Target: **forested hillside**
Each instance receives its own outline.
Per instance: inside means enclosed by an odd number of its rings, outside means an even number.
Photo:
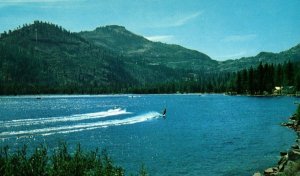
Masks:
[[[0,94],[29,94],[52,93],[164,93],[187,92],[233,92],[253,94],[261,94],[265,91],[271,93],[275,86],[295,86],[299,91],[299,68],[298,64],[300,53],[300,44],[288,50],[277,54],[271,53],[261,53],[254,57],[244,58],[220,62],[211,59],[205,54],[179,46],[150,41],[127,30],[123,27],[114,25],[110,26],[100,27],[93,31],[88,31],[77,33],[73,33],[57,25],[45,22],[36,21],[32,24],[26,24],[14,30],[2,33],[0,39]],[[280,83],[276,75],[281,70],[284,75]],[[287,68],[293,68],[292,74],[286,75]],[[273,75],[272,80],[269,75]]]
[[[217,61],[213,60],[208,56],[200,52],[193,50],[188,49],[178,45],[174,45],[166,44],[159,42],[154,42],[150,41],[143,37],[135,34],[125,29],[125,27],[114,25],[109,25],[111,26],[99,27],[93,31],[80,32],[79,35],[98,46],[102,46],[108,48],[121,55],[129,57],[134,58],[136,62],[144,62],[150,65],[161,65],[166,66],[170,68],[190,70],[198,70],[210,71],[217,63]]]
[[[289,61],[294,62],[300,62],[300,44],[298,44],[298,45],[288,50],[280,52],[281,53],[262,52],[255,56],[251,57],[245,57],[235,60],[228,60],[220,63],[218,67],[219,71],[235,71],[240,70],[244,68],[256,67],[257,66],[262,62],[262,63],[275,64],[282,64]]]
[[[295,63],[287,62],[283,64],[270,64],[266,63],[264,64],[260,63],[258,66],[247,69],[242,70],[237,72],[227,72],[211,73],[201,74],[197,77],[192,77],[188,80],[162,84],[154,85],[148,85],[139,89],[135,89],[135,93],[173,93],[177,91],[182,92],[193,92],[222,93],[226,92],[232,94],[259,95],[269,95],[274,94],[276,86],[279,90],[276,94],[294,94],[298,91],[300,91],[300,62]]]
[[[162,82],[177,79],[183,75],[178,73],[174,70],[163,66],[147,64],[141,61],[137,62],[132,58],[125,58],[107,48],[97,46],[76,34],[68,31],[56,25],[43,22],[35,21],[34,24],[28,25],[26,24],[19,28],[13,31],[9,31],[2,34],[0,40],[0,90],[1,94],[22,94],[27,93],[31,94],[42,93],[97,93],[120,92],[132,87],[143,85],[147,82]]]
[[[0,66],[0,73],[1,91],[3,94],[10,93],[37,93],[66,92],[70,93],[74,92],[97,91],[104,91],[109,87],[113,87],[116,85],[133,84],[137,81],[122,67],[122,59],[106,50],[100,47],[96,47],[82,38],[58,26],[51,24],[36,21],[31,25],[24,25],[22,28],[2,34],[0,42],[1,61]]]

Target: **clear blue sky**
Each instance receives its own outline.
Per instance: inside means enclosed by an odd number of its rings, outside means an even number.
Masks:
[[[114,24],[125,26],[128,30],[152,40],[161,41],[167,43],[178,44],[191,49],[195,49],[207,54],[214,59],[218,60],[233,59],[245,56],[252,56],[257,54],[261,51],[278,52],[291,48],[300,42],[300,0],[97,0],[0,0],[0,32],[6,30],[13,29],[25,23],[31,23],[36,20],[48,21],[60,25],[69,30],[75,32],[83,30],[92,30],[99,26]]]

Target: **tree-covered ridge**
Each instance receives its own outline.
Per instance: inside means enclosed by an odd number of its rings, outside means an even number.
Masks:
[[[0,94],[26,94],[49,93],[115,93],[126,92],[134,87],[141,86],[149,82],[154,83],[167,82],[183,78],[185,74],[173,69],[162,65],[150,64],[144,60],[139,58],[122,56],[107,48],[93,44],[75,33],[72,33],[56,25],[39,21],[35,21],[32,25],[25,25],[13,31],[6,32],[1,35],[0,42]]]
[[[114,25],[111,26],[99,27],[93,31],[88,31],[80,32],[79,35],[97,45],[109,48],[117,53],[122,55],[136,58],[137,61],[141,60],[145,61],[149,64],[160,64],[172,68],[176,68],[192,70],[217,71],[234,72],[245,68],[256,67],[261,62],[271,64],[282,64],[289,61],[294,62],[300,61],[300,44],[286,51],[278,53],[262,52],[252,57],[245,57],[238,59],[219,62],[213,60],[208,56],[200,52],[192,50],[176,45],[165,44],[160,42],[153,42],[146,39],[129,31],[125,27]]]
[[[124,28],[126,27],[115,25],[108,25],[110,26],[100,27],[97,28],[93,31],[87,31],[81,32],[78,34],[84,38],[85,38],[99,46],[102,46],[121,53],[122,54],[126,54],[132,52],[138,51],[142,48],[144,44],[148,42],[146,39],[141,36],[134,34]]]
[[[30,25],[25,25],[21,28],[2,34],[0,41],[0,86],[2,94],[23,93],[73,93],[96,92],[94,93],[111,92],[110,88],[114,88],[115,85],[122,86],[129,84],[136,84],[137,80],[131,76],[124,66],[123,59],[119,56],[106,49],[94,45],[90,43],[76,34],[71,33],[56,25],[37,21]]]
[[[200,52],[193,50],[187,49],[183,47],[178,45],[174,45],[166,44],[159,42],[154,42],[150,41],[143,37],[135,34],[125,29],[124,27],[115,25],[109,25],[111,26],[99,27],[93,31],[87,31],[81,32],[78,34],[87,40],[92,42],[96,45],[106,47],[121,55],[137,59],[137,62],[142,61],[146,62],[151,65],[161,65],[166,66],[170,68],[175,68],[191,70],[211,70],[212,66],[216,65],[217,61],[213,60],[208,56]]]
[[[218,70],[223,71],[237,71],[242,69],[245,68],[249,69],[251,66],[255,67],[261,63],[276,64],[283,64],[288,61],[293,62],[300,62],[300,44],[299,44],[294,47],[293,47],[288,50],[280,52],[281,53],[262,52],[255,56],[251,57],[245,57],[235,60],[229,60],[222,62],[220,62],[218,66]]]
[[[8,42],[17,42],[17,44],[21,44],[21,46],[26,47],[30,42],[30,44],[35,43],[38,47],[38,42],[51,44],[52,43],[58,44],[62,43],[71,44],[78,45],[81,43],[89,43],[78,36],[73,34],[60,26],[51,23],[38,21],[34,21],[34,23],[32,24],[24,24],[21,28],[20,26],[16,29],[12,31],[13,30],[9,30],[8,32],[5,31],[1,36],[2,41],[4,40]],[[18,39],[17,41],[13,40],[17,38]]]
[[[123,27],[115,25],[97,28],[96,31],[73,33],[57,25],[45,22],[36,21],[31,25],[26,24],[12,31],[4,32],[0,39],[0,94],[78,93],[90,93],[94,94],[99,93],[165,93],[188,92],[230,92],[249,93],[250,89],[243,87],[238,89],[242,83],[236,82],[237,78],[241,79],[241,73],[235,72],[244,68],[249,69],[252,64],[252,70],[259,65],[274,61],[274,65],[267,65],[272,68],[278,63],[284,63],[287,58],[292,58],[291,62],[296,62],[300,52],[299,45],[291,49],[278,54],[270,53],[262,53],[252,58],[254,62],[249,66],[250,60],[244,59],[233,61],[217,62],[197,51],[190,50],[177,45],[170,45],[151,41],[128,31]],[[250,92],[252,94],[260,94],[264,91],[271,92],[272,86],[278,86],[276,82]],[[255,63],[261,58],[265,58],[264,62]],[[254,87],[260,84],[255,81]]]

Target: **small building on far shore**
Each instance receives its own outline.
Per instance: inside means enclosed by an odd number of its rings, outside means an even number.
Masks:
[[[274,89],[273,94],[276,95],[285,95],[296,94],[295,87],[293,86],[280,86],[282,87],[276,86]]]
[[[276,95],[280,95],[282,92],[283,87],[282,86],[280,87],[281,86],[276,86],[274,89],[273,94]]]

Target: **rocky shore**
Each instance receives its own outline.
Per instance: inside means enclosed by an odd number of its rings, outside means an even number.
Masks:
[[[294,130],[297,134],[297,138],[294,145],[293,145],[286,151],[284,151],[280,152],[280,159],[277,164],[276,166],[267,169],[262,173],[257,172],[252,176],[300,176],[300,146],[299,148],[300,142],[300,121],[296,119],[296,115],[293,115],[293,116],[289,118],[288,122],[283,123],[280,125],[288,127]]]

